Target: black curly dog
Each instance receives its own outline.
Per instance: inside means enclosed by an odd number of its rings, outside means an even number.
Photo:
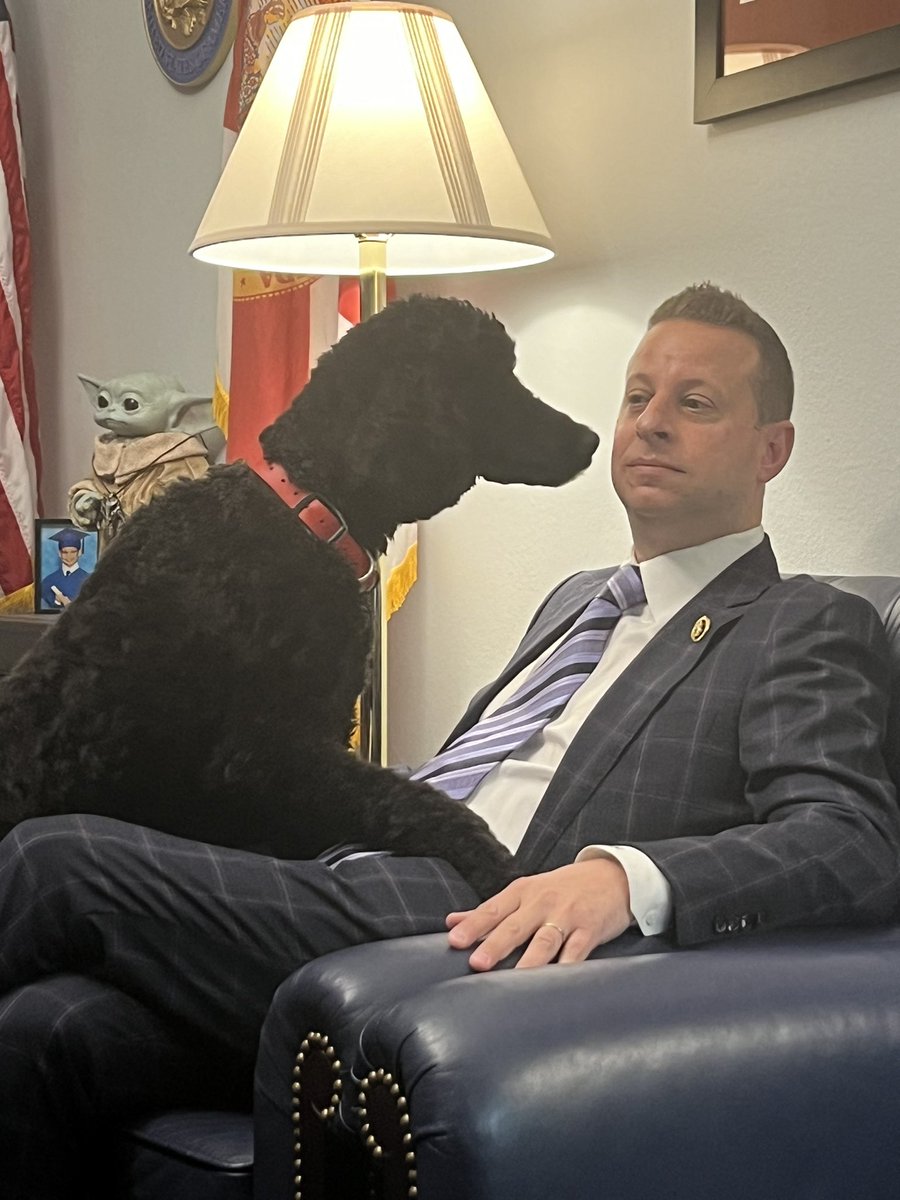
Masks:
[[[89,811],[190,838],[287,858],[306,858],[344,842],[448,861],[485,897],[514,876],[512,859],[478,816],[430,787],[360,760],[346,749],[366,668],[370,620],[355,572],[335,547],[310,534],[284,500],[245,463],[213,468],[202,480],[178,482],[134,516],[108,548],[79,596],[0,687],[0,822],[7,828],[28,816]],[[479,477],[503,483],[561,485],[586,468],[599,440],[592,431],[540,402],[514,376],[514,346],[499,321],[462,301],[418,296],[394,304],[354,329],[321,358],[297,401],[260,436],[265,458],[299,488],[324,497],[341,513],[355,542],[377,557],[399,524],[427,518],[457,502]]]

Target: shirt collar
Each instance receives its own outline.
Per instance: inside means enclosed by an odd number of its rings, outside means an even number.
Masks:
[[[752,529],[724,536],[700,545],[677,550],[643,561],[640,566],[649,612],[655,624],[660,625],[665,623],[724,570],[763,541],[764,531],[760,525]],[[635,563],[633,554],[628,561]]]

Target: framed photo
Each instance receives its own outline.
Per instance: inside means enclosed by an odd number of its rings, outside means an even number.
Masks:
[[[35,520],[34,553],[34,610],[38,613],[60,613],[76,598],[84,583],[95,568],[99,553],[99,533],[78,529],[65,519],[47,518]]]
[[[723,117],[900,70],[900,0],[695,0],[695,70],[694,123],[707,123]]]

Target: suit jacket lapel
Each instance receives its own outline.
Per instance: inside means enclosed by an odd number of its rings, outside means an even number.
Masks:
[[[575,736],[534,815],[516,857],[533,870],[557,841],[624,751],[634,740],[655,710],[740,618],[744,608],[779,579],[777,565],[767,539],[725,570],[666,624],[606,693]],[[699,638],[701,617],[709,623]]]

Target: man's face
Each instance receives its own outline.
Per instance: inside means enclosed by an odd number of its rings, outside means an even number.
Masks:
[[[628,514],[638,557],[646,558],[756,526],[761,520],[764,486],[784,465],[792,447],[793,429],[787,421],[760,426],[752,383],[759,359],[755,342],[742,332],[687,320],[669,320],[652,327],[640,342],[628,366],[625,393],[616,426],[611,462],[613,485]]]
[[[64,566],[71,567],[76,564],[80,553],[78,547],[70,546],[65,546],[60,549],[60,557]]]

